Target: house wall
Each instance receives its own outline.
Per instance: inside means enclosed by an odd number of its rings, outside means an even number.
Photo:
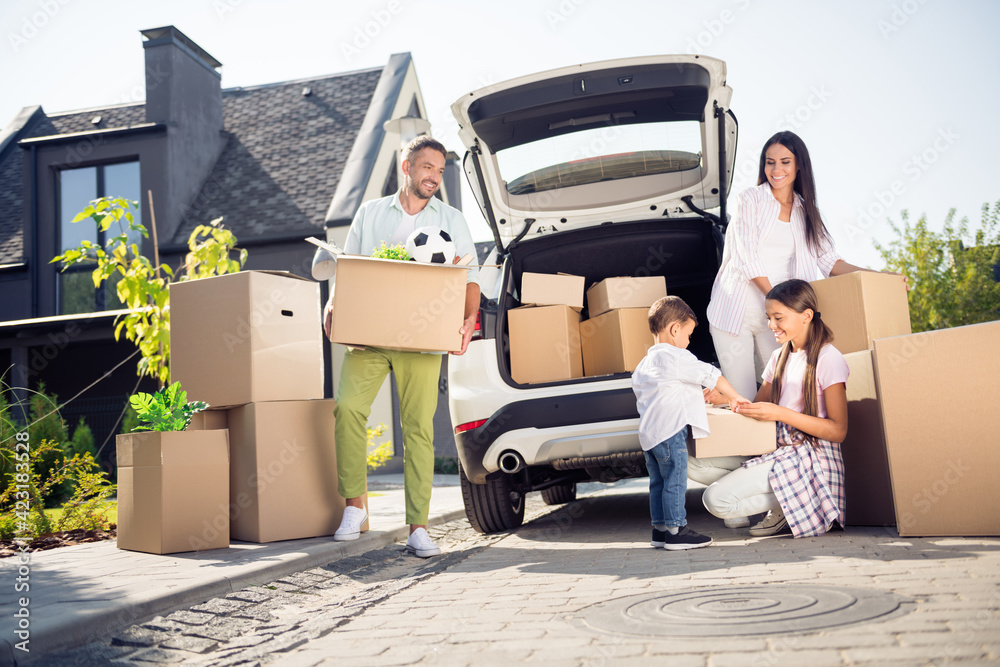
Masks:
[[[31,194],[34,174],[37,190],[38,234],[25,234],[25,252],[28,258],[35,257],[37,240],[37,261],[32,268],[37,272],[37,312],[28,316],[46,317],[58,315],[57,277],[59,266],[47,263],[59,253],[59,171],[63,169],[84,167],[102,163],[139,160],[141,192],[153,191],[154,203],[165,198],[164,186],[167,181],[164,134],[166,127],[151,131],[123,136],[97,133],[70,139],[37,142],[37,163],[32,175],[31,152],[25,150],[24,191]],[[144,196],[140,204],[145,225],[149,228],[148,201]],[[152,256],[152,238],[143,241],[143,255]],[[30,206],[25,206],[25,229],[32,230]],[[75,224],[95,224],[87,220]]]

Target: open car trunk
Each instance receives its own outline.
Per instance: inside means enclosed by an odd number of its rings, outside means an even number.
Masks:
[[[524,272],[551,273],[561,272],[585,277],[585,289],[606,278],[626,276],[665,276],[668,294],[679,296],[687,302],[697,315],[699,323],[694,332],[689,349],[702,361],[714,362],[716,357],[708,327],[706,312],[713,282],[721,261],[722,236],[714,222],[705,218],[673,218],[606,225],[542,236],[512,245],[502,278],[505,286],[499,296],[495,335],[500,372],[509,385],[520,386],[510,376],[507,311],[522,305],[519,298],[521,277]],[[551,384],[572,384],[627,377],[629,373],[580,378]],[[585,307],[582,318],[586,319],[590,316]]]

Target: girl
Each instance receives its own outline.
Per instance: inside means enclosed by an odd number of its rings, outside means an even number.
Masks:
[[[777,451],[746,461],[742,466],[713,483],[704,493],[704,503],[711,513],[721,518],[736,518],[767,512],[765,519],[749,530],[752,536],[762,536],[776,533],[788,526],[795,537],[820,535],[828,531],[835,520],[843,527],[845,520],[844,470],[839,445],[847,434],[846,381],[850,371],[841,353],[831,344],[832,334],[817,310],[815,292],[806,281],[788,280],[768,291],[765,305],[769,327],[781,347],[773,353],[763,375],[764,383],[756,396],[756,402],[737,406],[738,413],[760,420],[777,421]]]

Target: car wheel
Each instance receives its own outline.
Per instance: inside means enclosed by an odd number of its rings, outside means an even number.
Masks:
[[[514,489],[507,473],[494,473],[488,476],[485,484],[475,484],[468,480],[461,466],[459,466],[460,481],[467,518],[474,529],[483,534],[500,532],[516,528],[523,523],[525,504],[524,494]]]
[[[557,485],[540,490],[542,499],[546,505],[555,505],[564,504],[576,500],[576,482]]]

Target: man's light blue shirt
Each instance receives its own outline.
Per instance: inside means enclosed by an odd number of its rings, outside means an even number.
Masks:
[[[403,211],[398,192],[390,196],[368,201],[361,205],[351,224],[344,247],[345,253],[369,256],[385,242],[388,244],[394,233],[402,222]],[[476,249],[463,214],[458,210],[446,204],[436,197],[431,197],[416,219],[415,226],[436,226],[447,232],[451,237],[459,257],[469,254],[473,259],[473,264],[478,264]],[[478,282],[479,269],[473,265],[467,272],[467,282]]]

